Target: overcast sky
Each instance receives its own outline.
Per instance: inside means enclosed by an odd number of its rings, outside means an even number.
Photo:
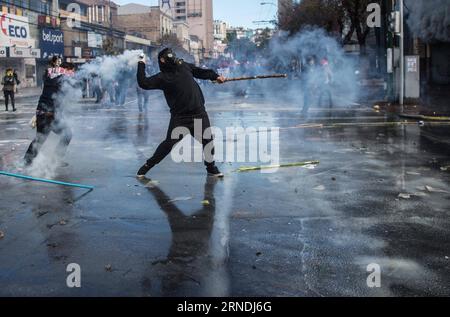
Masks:
[[[231,26],[242,26],[252,28],[266,26],[271,26],[268,24],[255,25],[252,21],[271,20],[275,19],[277,9],[275,0],[213,0],[214,8],[214,18],[228,22]],[[112,0],[116,3],[121,5],[129,3],[137,3],[147,5],[157,5],[159,0]],[[272,3],[267,5],[261,5],[261,2]]]

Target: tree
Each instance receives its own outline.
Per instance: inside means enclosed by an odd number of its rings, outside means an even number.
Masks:
[[[268,46],[272,37],[272,32],[269,28],[265,28],[256,34],[255,37],[254,41],[257,47],[261,50],[265,50]]]
[[[367,24],[367,19],[368,15],[367,8],[369,4],[374,1],[368,0],[342,0],[342,4],[347,20],[349,21],[350,29],[344,39],[344,44],[350,41],[355,31],[357,36],[357,40],[363,54],[365,53],[365,46],[367,37],[370,31],[370,28]]]
[[[103,51],[105,55],[118,55],[119,53],[119,52],[114,46],[114,40],[112,37],[108,36],[103,41]]]
[[[304,29],[312,26],[321,28],[339,38],[343,44],[347,44],[352,43],[355,32],[357,41],[361,48],[361,52],[365,54],[365,46],[367,37],[370,31],[367,21],[368,14],[367,7],[369,3],[381,1],[365,0],[304,0],[294,6],[293,10],[282,19],[279,24],[280,29],[289,31],[292,35]]]
[[[312,26],[322,28],[331,33],[341,28],[344,23],[343,19],[344,15],[342,9],[341,1],[331,0],[304,0],[295,5],[293,9],[286,14],[280,22],[280,29],[288,31],[292,34],[294,34],[306,28],[310,28]]]

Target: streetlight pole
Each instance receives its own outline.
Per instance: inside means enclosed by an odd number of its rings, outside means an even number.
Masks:
[[[405,36],[404,27],[404,0],[399,0],[400,9],[400,36],[399,34],[400,40],[400,92],[399,96],[400,110],[402,114],[404,110],[404,103],[405,81],[405,68],[404,47],[404,34]]]

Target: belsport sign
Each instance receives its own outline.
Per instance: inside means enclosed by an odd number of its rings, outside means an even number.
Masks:
[[[62,30],[47,28],[41,29],[40,42],[40,48],[42,52],[42,58],[46,59],[54,55],[64,56],[64,36]]]
[[[5,46],[10,47],[15,45],[17,47],[35,47],[35,42],[30,36],[29,22],[27,17],[13,15],[11,14],[4,13],[0,15],[0,46]]]

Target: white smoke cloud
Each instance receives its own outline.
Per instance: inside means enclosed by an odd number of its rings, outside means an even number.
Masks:
[[[407,22],[414,36],[419,38],[426,42],[433,41],[450,41],[450,0],[406,0],[406,5],[409,10],[409,16]]]
[[[83,93],[83,82],[92,78],[93,73],[97,75],[101,78],[108,81],[122,81],[124,74],[128,74],[126,80],[135,80],[135,76],[129,77],[136,72],[138,57],[143,51],[138,50],[133,51],[126,51],[122,54],[117,56],[103,56],[81,66],[74,76],[70,77],[65,77],[60,90],[54,97],[55,103],[60,105],[59,119],[71,129],[75,137],[77,132],[73,130],[75,126],[75,120],[70,115],[70,110],[79,108],[79,103],[82,99]],[[28,172],[33,176],[51,179],[56,176],[58,167],[64,164],[64,159],[57,150],[58,141],[61,136],[56,137],[51,134],[37,156],[32,165],[28,168]]]

